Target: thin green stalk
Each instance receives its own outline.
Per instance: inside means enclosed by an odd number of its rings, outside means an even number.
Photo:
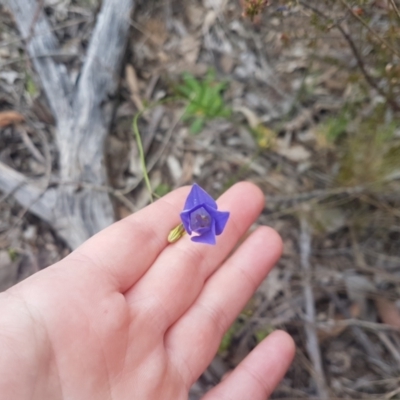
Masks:
[[[139,153],[140,163],[143,174],[143,178],[149,193],[151,202],[155,201],[154,200],[154,195],[158,197],[152,190],[150,180],[148,174],[142,142],[138,126],[138,121],[145,111],[150,108],[162,104],[167,103],[178,100],[183,100],[177,96],[173,96],[156,102],[149,105],[142,110],[137,113],[134,118],[132,123],[132,127],[138,147]]]
[[[133,124],[132,125],[134,134],[136,139],[139,152],[140,163],[143,174],[143,178],[144,178],[147,189],[149,193],[151,202],[153,202],[153,193],[152,189],[146,166],[145,157],[141,138],[140,133],[138,127],[138,121],[139,117],[143,114],[144,110],[142,110],[136,114],[133,120]]]

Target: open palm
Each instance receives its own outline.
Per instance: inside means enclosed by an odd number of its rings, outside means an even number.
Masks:
[[[211,361],[225,332],[280,256],[282,244],[277,232],[265,227],[259,228],[227,259],[236,243],[257,217],[263,206],[264,196],[254,185],[242,183],[234,186],[218,200],[219,209],[230,211],[231,217],[223,234],[218,237],[216,246],[193,243],[187,236],[170,246],[166,239],[170,230],[179,223],[179,214],[190,188],[176,190],[150,206],[102,231],[60,262],[42,271],[0,295],[0,391],[8,399],[118,400],[133,399],[187,399],[189,389]],[[266,339],[222,382],[206,395],[204,399],[265,399],[277,384],[290,364],[294,351],[293,341],[284,332],[275,332]]]

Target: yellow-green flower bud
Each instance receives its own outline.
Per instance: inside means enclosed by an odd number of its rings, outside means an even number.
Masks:
[[[171,230],[168,236],[168,242],[170,243],[174,243],[178,241],[185,233],[185,229],[183,225],[184,224],[179,224],[178,226]]]

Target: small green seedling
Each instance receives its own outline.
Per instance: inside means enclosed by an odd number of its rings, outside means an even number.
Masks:
[[[183,84],[177,87],[178,95],[189,101],[182,120],[191,122],[190,130],[192,134],[197,134],[202,130],[206,121],[211,120],[218,117],[227,118],[231,115],[231,109],[224,104],[222,93],[227,87],[227,82],[216,82],[214,71],[209,71],[203,80],[199,80],[189,73],[183,73]]]
[[[16,261],[16,260],[18,257],[18,253],[15,249],[10,247],[9,249],[8,247],[8,254],[11,261],[12,262]]]
[[[33,76],[28,73],[26,73],[26,89],[31,98],[35,98],[37,96],[38,92],[38,90],[34,81]]]
[[[161,183],[155,188],[154,192],[157,198],[163,197],[164,196],[169,193],[172,189],[171,188],[168,184],[162,183]]]

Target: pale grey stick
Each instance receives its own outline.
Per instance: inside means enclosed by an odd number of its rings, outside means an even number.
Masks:
[[[307,351],[312,362],[314,370],[314,376],[319,399],[324,400],[329,400],[329,394],[323,369],[319,343],[315,327],[315,310],[314,297],[311,282],[311,274],[312,272],[310,263],[311,249],[311,236],[310,227],[305,216],[300,216],[300,256],[301,264],[304,274],[303,282],[304,284],[305,311],[307,320],[304,327],[307,341]]]

